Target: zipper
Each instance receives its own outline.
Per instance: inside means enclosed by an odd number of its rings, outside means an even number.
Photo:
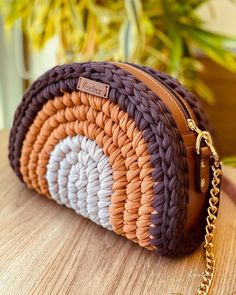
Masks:
[[[115,62],[113,63],[122,69],[122,63],[126,67],[131,69],[135,72],[139,72],[140,73],[151,81],[151,82],[156,84],[169,94],[167,97],[176,103],[178,107],[174,109],[180,113],[180,120],[185,120],[185,125],[186,130],[182,134],[184,140],[184,137],[189,137],[189,135],[194,134],[194,142],[197,155],[201,153],[201,147],[203,142],[208,147],[211,153],[211,156],[218,160],[220,159],[213,145],[212,140],[210,133],[206,131],[202,131],[197,125],[195,116],[191,108],[188,103],[184,100],[172,89],[161,80],[154,76],[139,68],[127,63]],[[176,113],[172,113],[175,120]],[[194,143],[191,141],[190,146]],[[125,70],[129,72],[126,68]],[[168,106],[166,107],[170,106],[170,102]]]
[[[194,121],[195,123],[195,121],[191,114],[190,107],[187,102],[183,101],[177,93],[167,85],[159,78],[148,73],[144,70],[129,64],[130,63],[124,63],[127,65],[132,68],[134,68],[139,71],[146,75],[145,76],[155,80],[159,82],[166,90],[166,91],[170,92],[179,106],[182,111],[187,123],[188,127],[192,130],[189,125],[188,123],[188,119],[190,119]],[[196,123],[195,124],[196,126]]]
[[[189,127],[188,123],[188,119],[192,119],[194,122],[196,121],[195,116],[190,107],[184,100],[181,100],[181,98],[178,94],[168,87],[161,81],[143,70],[136,67],[127,63],[117,62],[112,62],[117,66],[133,75],[139,80],[145,84],[147,84],[146,86],[161,98],[172,114],[172,115],[183,138],[187,145],[192,145],[194,139],[189,137],[191,133],[195,135],[197,134]],[[189,144],[189,139],[191,140]],[[164,95],[164,97],[161,96]]]

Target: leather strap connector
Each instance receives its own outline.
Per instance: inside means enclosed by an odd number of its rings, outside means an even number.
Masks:
[[[196,191],[199,193],[205,193],[208,191],[209,187],[209,183],[210,171],[209,166],[210,168],[210,151],[208,147],[206,146],[200,148],[200,154],[196,153]]]

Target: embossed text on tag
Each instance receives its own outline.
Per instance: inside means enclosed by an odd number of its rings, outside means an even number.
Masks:
[[[76,88],[81,91],[95,95],[101,97],[106,98],[108,97],[109,89],[110,86],[106,84],[98,82],[82,77],[80,77]]]

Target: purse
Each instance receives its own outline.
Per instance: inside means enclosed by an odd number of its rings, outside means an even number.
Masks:
[[[165,74],[144,66],[118,62],[86,62],[56,66],[37,79],[25,93],[22,101],[16,111],[9,141],[9,158],[11,166],[21,181],[39,193],[74,210],[79,214],[108,229],[158,254],[174,257],[193,252],[203,241],[206,260],[206,268],[197,294],[208,294],[213,277],[215,265],[212,241],[220,196],[221,164],[210,135],[206,118],[199,103],[193,95],[183,88],[177,80]]]

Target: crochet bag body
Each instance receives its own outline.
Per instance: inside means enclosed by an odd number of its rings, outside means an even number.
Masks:
[[[213,229],[219,196],[220,163],[207,129],[207,123],[203,112],[197,100],[174,79],[162,73],[146,67],[124,63],[96,62],[88,62],[57,66],[42,75],[26,92],[15,114],[14,121],[10,136],[9,157],[11,165],[16,174],[28,187],[49,198],[74,210],[79,214],[106,228],[126,237],[143,247],[162,255],[177,256],[194,251],[204,239],[205,227],[208,223],[214,223],[209,228],[210,234]],[[209,202],[213,197],[212,209],[208,212]]]

